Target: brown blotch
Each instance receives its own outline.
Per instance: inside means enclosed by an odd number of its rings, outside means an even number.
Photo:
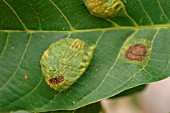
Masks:
[[[147,47],[146,49],[145,45],[141,44],[137,44],[133,46],[130,46],[128,50],[126,51],[125,56],[127,58],[130,60],[144,61],[143,60],[145,59],[147,51]]]
[[[26,74],[24,74],[24,78],[27,79],[28,77],[28,75]]]
[[[62,76],[57,76],[56,78],[52,78],[49,80],[51,84],[58,84],[63,82],[64,81],[64,77]]]

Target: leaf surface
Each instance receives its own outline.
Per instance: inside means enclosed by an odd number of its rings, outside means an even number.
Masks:
[[[128,0],[124,1],[127,12],[123,16],[110,19],[103,19],[92,16],[86,8],[82,0],[30,0],[0,0],[0,59],[0,111],[11,110],[20,110],[39,111],[72,110],[115,95],[123,91],[133,87],[164,79],[170,76],[170,12],[170,0]],[[48,47],[52,43],[66,37],[77,38],[83,40],[89,44],[97,46],[92,60],[89,67],[79,80],[64,92],[60,93],[57,92],[52,89],[46,84],[40,68],[40,60],[43,53]],[[145,45],[148,51],[145,60],[141,62],[128,60],[124,56],[129,46],[136,45],[134,44],[141,43]]]

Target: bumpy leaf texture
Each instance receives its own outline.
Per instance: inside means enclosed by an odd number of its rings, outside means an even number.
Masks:
[[[133,87],[164,79],[170,76],[170,10],[170,0],[127,0],[123,1],[126,9],[125,15],[116,17],[111,19],[104,19],[92,16],[85,6],[82,0],[0,0],[0,99],[0,111],[23,109],[21,110],[38,111],[65,110],[72,110],[86,105],[115,95],[123,91]],[[90,45],[96,45],[96,49],[90,65],[80,79],[67,90],[61,93],[59,93],[49,87],[46,83],[41,71],[40,64],[40,60],[43,53],[51,43],[53,43],[65,37],[78,38],[86,42]],[[129,47],[138,43],[143,44],[147,47],[147,52],[146,57],[143,61],[129,60],[124,55]]]

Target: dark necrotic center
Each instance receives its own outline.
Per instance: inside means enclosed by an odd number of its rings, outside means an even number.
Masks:
[[[51,84],[58,84],[63,82],[64,81],[64,77],[62,76],[57,76],[56,78],[52,78],[49,80]]]

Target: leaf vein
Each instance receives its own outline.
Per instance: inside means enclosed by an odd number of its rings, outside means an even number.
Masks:
[[[40,31],[41,29],[41,24],[40,19],[36,10],[35,9],[34,7],[33,9],[32,2],[29,0],[30,1],[30,5],[32,9],[35,13],[38,20],[39,28]]]
[[[104,19],[111,23],[116,27],[120,27],[117,23],[109,19]]]
[[[146,65],[148,66],[156,69],[162,72],[163,74],[163,71],[157,67],[156,67],[152,65]]]
[[[135,73],[126,81],[120,86],[117,88],[115,90],[120,88],[124,86],[125,84],[131,80],[139,73],[143,70],[144,70],[148,63],[150,59],[150,55],[145,65],[139,70]],[[151,51],[152,49],[152,48],[155,38],[159,32],[159,28],[153,37],[153,39],[151,45]]]
[[[157,0],[159,6],[162,13],[169,23],[169,21],[170,21],[166,14],[165,13],[160,3],[160,0]]]
[[[19,62],[19,63],[16,69],[11,77],[0,87],[0,89],[1,91],[3,87],[7,84],[8,84],[11,79],[15,76],[17,72],[20,67],[21,64],[23,60],[29,45],[32,37],[32,35],[31,33],[27,44],[22,56],[20,61]]]
[[[43,77],[43,75],[40,79],[40,80],[36,86],[30,91],[25,95],[18,99],[14,101],[7,105],[8,106],[13,104],[17,102],[25,97],[30,94],[34,92],[38,87],[42,81]]]
[[[21,23],[26,31],[29,30],[27,28],[21,19],[16,12],[10,5],[10,4],[5,1],[7,0],[3,0],[3,1],[12,11]]]
[[[143,5],[141,1],[142,0],[139,0],[141,6],[145,14],[153,26],[154,23],[148,14]]]
[[[91,92],[82,98],[81,101],[83,99],[87,98],[87,96],[98,90],[104,82],[107,77],[111,71],[115,66],[118,59],[121,53],[121,50],[120,50],[119,54],[118,54],[114,63],[111,67],[106,74],[106,75],[102,81],[101,80],[100,86],[99,84],[97,88],[96,88]],[[121,49],[122,49],[125,44],[138,32],[137,30],[131,34],[123,44],[120,49]],[[78,103],[80,100],[78,101],[76,102]]]
[[[170,61],[170,57],[169,60],[166,66],[164,72],[163,70],[163,74],[167,71],[169,66]]]
[[[0,62],[1,60],[1,59],[4,54],[6,50],[8,45],[9,37],[10,33],[8,33],[7,36],[5,45],[2,52],[0,56]]]
[[[67,22],[71,30],[75,30],[74,29],[71,24],[67,17],[65,15],[59,7],[51,0],[49,0],[56,8],[61,14]]]

